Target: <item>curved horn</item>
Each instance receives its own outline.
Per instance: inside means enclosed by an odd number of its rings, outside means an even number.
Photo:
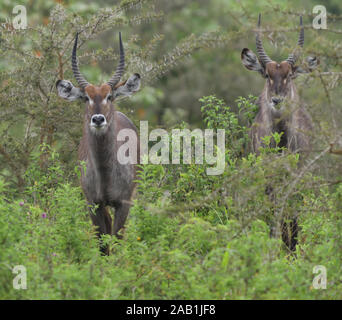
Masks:
[[[298,40],[297,45],[298,46],[302,48],[303,48],[304,42],[304,29],[302,16],[300,16],[300,27],[301,27]],[[294,65],[295,64],[298,57],[298,52],[296,52],[296,48],[293,53],[292,52],[286,60],[286,61],[292,65]]]
[[[125,62],[125,57],[124,50],[121,37],[121,32],[119,32],[119,36],[120,52],[120,58],[119,63],[116,70],[114,75],[112,77],[107,83],[108,84],[113,88],[120,80],[124,72]]]
[[[77,54],[76,56],[78,38],[78,34],[77,32],[75,39],[74,45],[72,53],[72,69],[74,76],[76,79],[81,88],[83,89],[89,84],[81,73],[80,73],[77,60]]]
[[[265,66],[267,63],[272,61],[273,60],[269,58],[265,51],[263,47],[262,42],[260,38],[260,35],[259,30],[256,35],[256,44],[257,52],[260,62]],[[261,14],[259,14],[258,21],[258,28],[260,28],[261,22]]]

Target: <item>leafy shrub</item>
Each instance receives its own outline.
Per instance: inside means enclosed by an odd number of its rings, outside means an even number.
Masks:
[[[218,176],[205,176],[206,165],[142,165],[139,172],[138,195],[130,213],[123,240],[118,243],[114,237],[104,237],[111,249],[111,255],[107,257],[100,256],[98,244],[81,189],[68,181],[74,180],[72,174],[67,178],[57,153],[51,148],[43,148],[46,166],[41,166],[39,160],[42,155],[37,153],[26,173],[27,187],[23,193],[12,193],[10,187],[0,178],[0,297],[10,299],[252,299],[341,299],[342,285],[340,263],[342,256],[342,213],[341,208],[342,186],[327,186],[321,177],[308,170],[298,175],[298,157],[267,144],[259,156],[252,154],[242,157],[227,147],[226,152],[227,165],[223,174]],[[212,97],[202,99],[206,104],[204,111],[208,124],[217,121],[216,125],[225,125],[231,138],[238,142],[244,140],[249,129],[240,125],[228,107],[224,107],[224,102]],[[301,231],[295,253],[290,254],[280,239],[270,236],[275,214],[282,210],[284,218],[298,212]],[[312,287],[314,265],[324,265],[328,271],[327,290],[317,290]],[[27,290],[15,290],[11,284],[15,276],[11,271],[16,264],[27,268]],[[275,196],[273,201],[265,192],[267,186],[272,186]]]

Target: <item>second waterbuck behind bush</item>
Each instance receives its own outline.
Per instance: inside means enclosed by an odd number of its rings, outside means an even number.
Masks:
[[[310,151],[310,133],[312,130],[312,119],[300,100],[293,80],[301,73],[306,73],[312,71],[318,64],[318,60],[314,57],[308,57],[306,69],[296,65],[301,50],[304,44],[304,30],[302,18],[300,16],[300,31],[296,49],[289,55],[287,59],[279,63],[271,59],[265,52],[260,36],[260,28],[258,31],[256,35],[256,43],[257,55],[247,48],[242,49],[241,58],[243,64],[248,70],[257,71],[265,80],[265,86],[257,102],[259,110],[254,120],[250,133],[252,151],[258,153],[264,144],[263,137],[270,136],[276,132],[282,134],[278,147],[284,147],[293,152],[299,152],[301,153]],[[287,224],[283,224],[283,239],[290,249],[294,249],[296,244],[297,228],[297,219],[295,218],[289,223],[289,230]],[[261,16],[259,13],[258,28],[260,27]],[[272,190],[266,191],[273,197],[274,195]],[[273,146],[275,141],[271,141]]]

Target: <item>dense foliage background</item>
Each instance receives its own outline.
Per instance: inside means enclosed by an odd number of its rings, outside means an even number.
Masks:
[[[338,0],[320,1],[313,0],[297,1],[265,0],[261,1],[191,0],[55,1],[17,1],[27,7],[28,29],[15,31],[11,26],[13,2],[4,0],[0,4],[0,206],[0,298],[7,299],[326,299],[342,299],[342,189],[340,147],[342,111],[341,68],[342,3]],[[112,255],[101,257],[78,180],[77,149],[80,138],[84,105],[80,102],[66,103],[56,96],[55,83],[58,78],[73,79],[70,60],[71,49],[75,33],[80,32],[79,58],[82,71],[89,81],[97,84],[107,80],[115,68],[118,56],[117,33],[121,30],[127,55],[126,78],[135,71],[142,75],[142,90],[130,99],[118,101],[117,106],[139,126],[139,120],[149,120],[150,128],[221,128],[226,130],[226,164],[224,174],[217,176],[206,176],[207,165],[143,165],[141,169],[137,198],[129,216],[123,242],[106,236]],[[264,81],[257,73],[249,72],[241,65],[240,56],[242,48],[247,47],[255,51],[255,27],[259,11],[263,16],[264,44],[269,55],[276,60],[285,59],[297,41],[299,15],[303,14],[306,36],[303,57],[316,55],[321,61],[319,69],[296,80],[298,91],[313,119],[315,128],[312,133],[313,151],[304,157],[302,166],[298,166],[299,157],[266,145],[259,156],[247,153],[248,128],[256,113],[255,98],[261,91]],[[294,253],[289,252],[279,237],[270,237],[270,227],[291,216],[299,214],[299,243]],[[328,30],[312,29],[312,9],[317,4],[325,5],[328,12]],[[14,290],[12,269],[16,265],[24,265],[28,271],[27,290]],[[327,268],[327,290],[313,289],[313,268],[318,264]],[[272,186],[276,200],[272,202],[264,190]]]

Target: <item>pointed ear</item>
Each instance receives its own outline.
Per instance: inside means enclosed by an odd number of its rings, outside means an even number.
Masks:
[[[59,80],[56,82],[56,86],[58,94],[60,97],[69,101],[74,101],[78,99],[78,98],[82,98],[86,95],[78,88],[73,86],[73,85],[70,81],[66,80]]]
[[[113,93],[114,98],[118,97],[119,96],[129,96],[136,92],[140,89],[141,78],[139,74],[135,73],[135,74],[131,76],[128,80],[119,84],[120,85],[114,88]]]
[[[257,57],[254,53],[254,52],[248,49],[249,48],[244,48],[241,53],[241,60],[244,66],[249,70],[256,71],[262,74],[263,77],[265,77],[265,72],[264,68],[260,62],[259,61]]]
[[[306,61],[303,66],[294,66],[293,69],[293,78],[297,77],[299,74],[308,73],[309,73],[316,69],[320,63],[320,60],[316,57],[309,57],[311,56],[307,57]]]
[[[320,60],[316,57],[310,57],[310,56],[306,58],[308,69],[310,72],[317,68],[320,63]]]

